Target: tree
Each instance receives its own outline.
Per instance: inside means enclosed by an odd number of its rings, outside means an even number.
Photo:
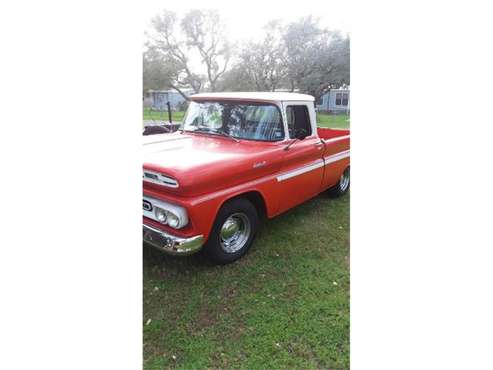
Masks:
[[[264,27],[265,33],[263,40],[257,42],[253,41],[247,42],[240,53],[238,66],[243,70],[243,74],[251,81],[257,91],[274,91],[281,85],[287,74],[285,58],[285,49],[282,37],[282,24],[278,21],[271,21]]]
[[[183,88],[191,88],[196,94],[205,88],[211,91],[227,90],[238,91],[274,91],[280,88],[305,92],[318,98],[332,88],[350,83],[349,58],[350,39],[339,32],[320,27],[318,19],[308,16],[286,25],[275,19],[264,26],[264,37],[258,41],[250,41],[242,44],[234,64],[233,59],[234,50],[227,39],[225,25],[216,10],[191,10],[180,20],[174,12],[164,11],[152,20],[152,29],[148,36],[147,49],[144,55],[144,88],[173,88],[185,96]]]
[[[151,33],[147,35],[149,39],[147,43],[147,59],[152,61],[155,73],[167,73],[167,76],[162,76],[162,81],[165,82],[165,87],[173,88],[186,98],[187,98],[181,89],[186,88],[190,88],[196,93],[200,92],[203,82],[203,77],[192,71],[189,55],[185,41],[179,37],[180,32],[176,13],[164,10],[162,14],[157,16],[152,19],[152,29]],[[162,67],[157,66],[161,63]]]
[[[256,89],[255,83],[251,80],[249,75],[247,74],[243,65],[237,62],[231,69],[224,73],[219,81],[217,87],[219,91],[255,91]]]
[[[280,88],[284,88],[292,91],[297,90],[312,95],[318,99],[332,88],[350,83],[349,75],[349,49],[350,39],[339,32],[326,30],[320,27],[317,20],[311,17],[306,17],[285,26],[278,21],[271,21],[265,27],[265,34],[262,40],[245,42],[241,48],[237,62],[221,81],[220,88],[236,91],[240,90],[273,91]]]
[[[162,79],[168,86],[183,94],[182,88],[190,88],[196,93],[200,92],[204,87],[208,87],[212,92],[216,90],[217,83],[221,76],[226,72],[231,55],[230,46],[225,36],[224,25],[216,11],[208,10],[190,10],[180,22],[175,12],[165,10],[159,15],[152,19],[152,30],[148,35],[147,52],[155,63],[167,64],[165,70],[170,76]],[[192,61],[194,54],[198,55],[203,68],[192,68]]]
[[[311,94],[317,99],[333,87],[344,83],[349,84],[349,37],[344,37],[339,33],[320,28],[317,20],[310,16],[301,19],[288,25],[284,34],[284,39],[286,51],[287,77],[292,91],[296,88],[303,92]]]
[[[165,88],[171,88],[176,78],[175,74],[178,68],[174,65],[172,60],[168,61],[165,61],[162,56],[151,49],[143,53],[143,87],[144,93],[150,90],[157,90]],[[176,90],[180,90],[178,86]]]
[[[196,48],[200,55],[201,61],[205,64],[208,86],[211,91],[216,91],[217,83],[221,76],[226,72],[231,56],[231,47],[226,37],[226,31],[225,26],[216,10],[191,10],[183,19],[181,23],[182,29],[186,35],[187,45],[192,48]]]

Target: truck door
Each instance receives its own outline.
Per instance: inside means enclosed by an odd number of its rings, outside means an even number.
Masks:
[[[280,212],[302,203],[320,192],[324,170],[323,154],[324,150],[324,144],[318,137],[316,129],[316,118],[314,112],[310,112],[306,103],[289,102],[284,104],[289,135],[290,140],[294,140],[296,131],[300,129],[305,129],[308,136],[303,140],[299,140],[290,146],[288,150],[284,151],[283,163],[277,180],[281,198],[280,205]]]

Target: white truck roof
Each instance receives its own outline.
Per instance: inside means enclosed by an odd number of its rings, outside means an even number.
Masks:
[[[200,99],[221,99],[244,100],[252,100],[275,101],[313,101],[315,100],[313,96],[305,94],[294,93],[280,92],[223,92],[219,93],[202,93],[189,96],[193,101],[195,98]]]

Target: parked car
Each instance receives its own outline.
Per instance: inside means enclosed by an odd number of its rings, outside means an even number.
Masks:
[[[170,133],[174,132],[178,130],[180,126],[181,125],[173,123],[169,124],[149,124],[145,126],[143,130],[143,136],[160,134],[166,133]]]
[[[313,96],[291,93],[206,93],[193,95],[180,130],[174,133],[144,136],[143,195],[143,240],[169,254],[186,255],[201,251],[215,262],[223,264],[232,262],[243,256],[253,244],[261,220],[272,218],[324,192],[338,197],[348,191],[350,184],[350,130],[317,128]]]

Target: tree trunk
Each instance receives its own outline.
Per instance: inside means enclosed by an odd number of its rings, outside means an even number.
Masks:
[[[189,101],[190,100],[188,96],[186,96],[182,90],[176,86],[172,85],[170,86],[177,91],[186,101]]]
[[[294,80],[292,80],[290,81],[291,85],[291,89],[290,92],[294,92],[295,88],[295,85]]]

